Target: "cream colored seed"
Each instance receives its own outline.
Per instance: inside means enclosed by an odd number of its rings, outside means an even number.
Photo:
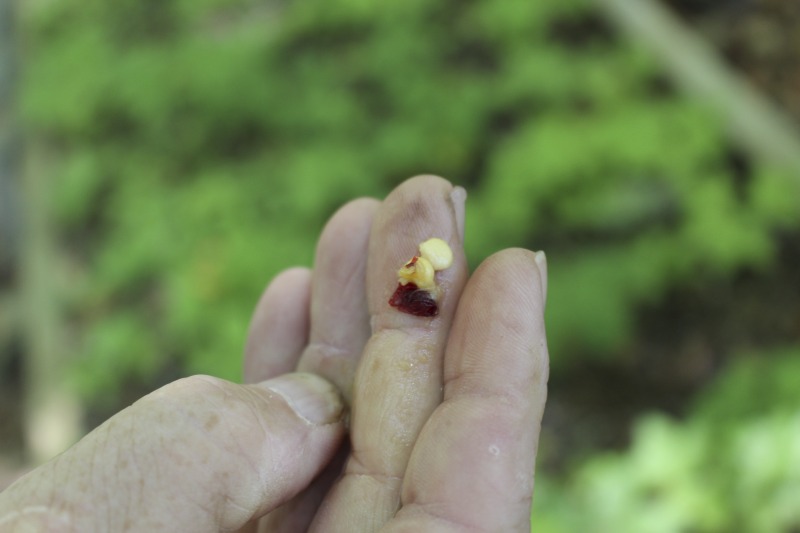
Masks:
[[[415,284],[419,289],[428,290],[435,288],[435,283],[434,279],[435,271],[433,266],[430,261],[423,257],[417,257],[416,261],[412,260],[401,268],[398,272],[398,277],[400,284],[405,285],[410,282]]]
[[[429,261],[435,271],[439,271],[450,267],[453,262],[453,253],[449,246],[444,240],[437,238],[431,238],[420,244],[419,247],[421,257]]]

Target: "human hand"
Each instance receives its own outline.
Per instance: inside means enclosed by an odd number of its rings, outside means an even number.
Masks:
[[[529,531],[534,462],[545,401],[548,363],[543,316],[547,277],[544,255],[518,249],[501,251],[484,261],[469,279],[462,247],[465,193],[439,178],[424,176],[405,181],[382,202],[361,199],[346,205],[331,218],[319,241],[313,272],[294,268],[278,277],[265,293],[255,313],[245,361],[245,380],[258,381],[296,369],[321,375],[336,383],[351,405],[349,442],[329,472],[293,501],[263,518],[260,531],[304,531],[313,518],[312,531],[334,532],[403,531]],[[436,274],[444,293],[437,318],[422,318],[401,313],[387,304],[397,283],[397,269],[416,253],[419,242],[437,236],[448,242],[456,254],[453,266]]]
[[[401,185],[383,203],[360,199],[345,206],[331,219],[320,240],[313,272],[294,268],[277,277],[262,297],[254,315],[246,354],[245,379],[255,385],[238,385],[200,375],[170,384],[116,415],[60,457],[27,475],[0,495],[0,530],[70,531],[305,531],[310,526],[313,531],[528,531],[537,437],[546,395],[547,358],[542,314],[546,289],[546,268],[542,257],[523,250],[506,250],[487,259],[468,280],[461,244],[463,228],[463,192],[438,178],[417,177]],[[386,304],[396,284],[396,269],[415,253],[418,243],[433,235],[447,240],[456,253],[455,265],[436,276],[444,291],[437,318],[423,318],[402,314]],[[350,403],[350,445],[343,444],[342,398],[326,381],[310,374],[285,374],[296,369],[320,374],[336,384]]]

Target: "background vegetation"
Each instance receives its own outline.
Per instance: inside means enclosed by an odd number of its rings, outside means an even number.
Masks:
[[[796,178],[742,154],[723,135],[719,121],[704,105],[679,93],[654,59],[609,26],[594,3],[473,0],[469,2],[324,0],[269,2],[250,0],[56,0],[24,11],[26,57],[22,115],[30,134],[48,157],[60,256],[57,272],[63,316],[73,334],[69,377],[89,407],[90,421],[105,417],[136,396],[180,375],[200,372],[239,379],[242,345],[250,313],[266,281],[288,265],[310,264],[317,234],[329,215],[346,200],[363,195],[383,196],[407,176],[438,173],[468,188],[467,249],[472,266],[497,249],[514,245],[547,250],[551,273],[547,321],[552,358],[552,388],[543,437],[533,523],[535,531],[786,531],[800,527],[800,315],[797,272],[799,215]]]

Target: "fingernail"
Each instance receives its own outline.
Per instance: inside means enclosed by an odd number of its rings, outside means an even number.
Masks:
[[[463,187],[457,186],[450,192],[450,197],[454,210],[457,228],[457,229],[461,242],[464,242],[465,203],[468,194]]]
[[[314,425],[330,424],[341,420],[344,411],[344,407],[340,393],[331,383],[316,375],[308,373],[294,373],[284,375],[264,382],[263,385],[282,396],[293,410],[302,418]]]
[[[548,279],[547,259],[544,251],[537,251],[534,258],[538,268],[540,274],[542,294],[542,303],[546,304],[547,297]]]

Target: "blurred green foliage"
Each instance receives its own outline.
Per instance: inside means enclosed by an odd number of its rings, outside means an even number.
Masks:
[[[33,12],[28,20],[32,36],[25,105],[29,125],[57,145],[63,157],[55,183],[58,213],[83,268],[72,289],[76,320],[85,337],[82,373],[87,390],[115,389],[119,375],[152,372],[161,356],[178,357],[187,369],[236,378],[248,314],[264,282],[283,267],[311,261],[314,239],[326,217],[340,204],[358,195],[383,195],[404,177],[423,172],[438,173],[469,186],[468,251],[473,263],[502,246],[546,247],[551,257],[550,339],[556,367],[577,353],[607,356],[630,336],[635,306],[699,271],[722,276],[743,265],[758,266],[771,258],[774,228],[797,220],[790,188],[779,175],[760,168],[744,187],[731,175],[718,125],[702,108],[665,90],[656,65],[635,47],[619,40],[584,2],[391,2],[379,7],[353,1],[270,4],[242,0],[131,2],[60,0]]]
[[[547,496],[537,500],[533,518],[536,531],[547,533],[586,531],[631,533],[712,532],[789,532],[800,527],[800,416],[800,348],[796,347],[772,353],[746,356],[734,363],[698,399],[694,413],[685,422],[677,422],[660,415],[643,417],[635,428],[631,448],[626,454],[597,455],[584,463],[574,472],[568,484],[545,483],[541,489]]]
[[[638,308],[688,280],[728,278],[744,267],[759,270],[771,263],[778,230],[798,227],[797,188],[778,171],[757,165],[739,176],[717,122],[699,103],[675,94],[652,59],[608,28],[593,4],[580,0],[550,2],[473,0],[469,2],[324,0],[261,2],[247,0],[58,0],[28,8],[26,19],[29,58],[23,104],[28,127],[58,158],[53,180],[55,205],[70,265],[66,299],[79,348],[75,377],[90,400],[113,399],[127,375],[150,379],[172,360],[185,372],[203,372],[238,380],[243,342],[250,313],[265,283],[281,269],[311,262],[315,240],[326,219],[339,205],[359,195],[383,196],[401,180],[424,171],[442,175],[468,188],[467,251],[473,266],[499,247],[546,248],[550,265],[548,329],[554,375],[581,357],[612,359],[632,336]],[[630,455],[593,458],[577,469],[571,487],[543,478],[539,484],[539,531],[637,531],[770,531],[797,518],[786,502],[796,491],[797,454],[791,448],[764,459],[757,455],[785,438],[799,442],[797,417],[788,412],[740,419],[779,405],[797,406],[787,375],[798,376],[797,363],[744,362],[708,394],[685,425],[653,415],[638,424]],[[751,515],[720,513],[727,505],[746,501]],[[770,385],[760,385],[754,374],[771,376]],[[746,393],[758,402],[732,401]],[[737,485],[732,476],[750,476]]]

